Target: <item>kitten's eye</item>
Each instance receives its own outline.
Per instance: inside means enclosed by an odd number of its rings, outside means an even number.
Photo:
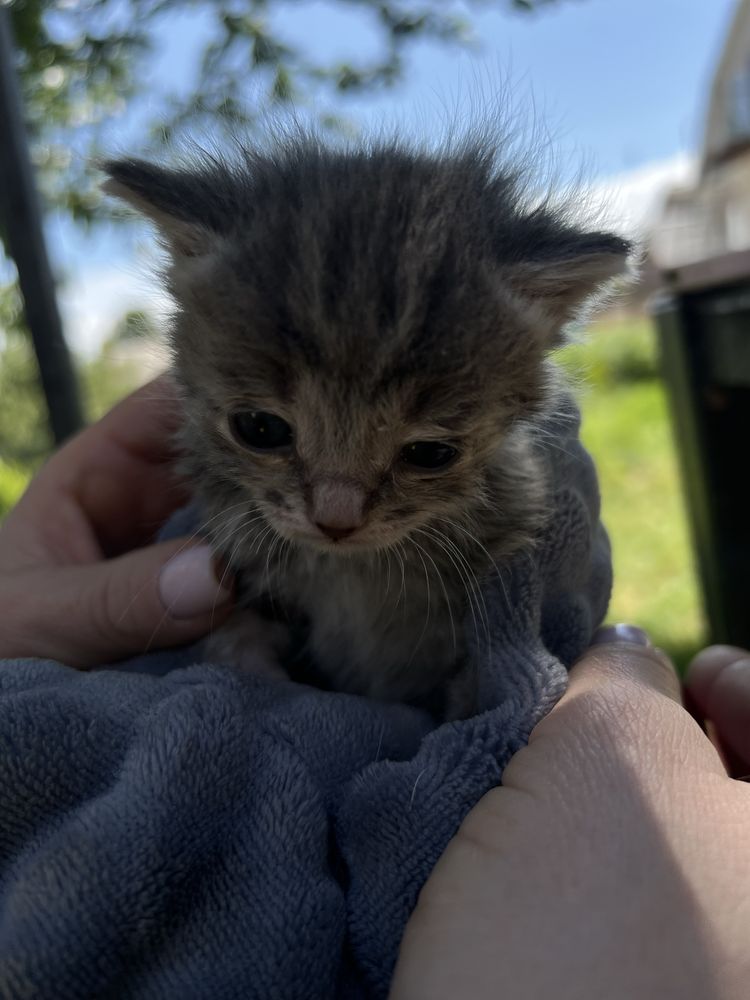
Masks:
[[[269,451],[286,449],[291,446],[293,438],[292,429],[287,422],[274,414],[258,411],[241,411],[230,415],[229,422],[234,436],[243,444],[255,450]]]
[[[414,442],[405,446],[402,450],[400,456],[402,461],[417,468],[428,469],[437,469],[448,465],[458,454],[457,449],[447,444],[440,442],[426,441],[422,442]]]

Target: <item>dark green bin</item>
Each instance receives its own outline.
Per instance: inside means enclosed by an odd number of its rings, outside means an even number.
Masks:
[[[750,252],[740,252],[682,267],[664,275],[664,287],[652,301],[651,310],[659,332],[663,376],[667,386],[711,641],[750,646]],[[659,518],[659,496],[654,497],[654,517]]]

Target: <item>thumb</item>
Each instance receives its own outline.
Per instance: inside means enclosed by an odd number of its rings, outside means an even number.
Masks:
[[[98,666],[153,649],[181,645],[199,638],[225,619],[232,606],[232,586],[227,574],[218,573],[209,546],[205,544],[189,545],[183,538],[134,550],[117,558],[83,566],[69,567],[54,572],[56,587],[45,586],[45,608],[37,608],[39,620],[45,622],[45,635],[38,641],[32,636],[35,655],[49,656],[78,667]],[[49,648],[39,652],[40,641]]]
[[[597,756],[587,743],[595,744],[600,740],[648,740],[651,734],[662,726],[667,716],[682,715],[679,680],[672,664],[666,654],[652,646],[645,633],[630,625],[617,625],[598,630],[591,645],[571,669],[567,691],[550,713],[537,724],[530,737],[530,746],[551,738],[554,745],[563,744],[574,754]]]
[[[568,690],[551,712],[536,725],[526,746],[513,757],[504,772],[501,793],[511,788],[530,790],[542,798],[551,794],[562,796],[570,808],[584,808],[587,796],[601,794],[606,800],[612,787],[657,796],[674,779],[680,782],[699,781],[726,774],[714,747],[681,705],[679,679],[667,655],[652,646],[644,633],[631,626],[617,626],[599,631],[593,643],[571,669]]]
[[[572,668],[567,696],[572,699],[584,692],[605,692],[613,685],[634,685],[642,690],[646,689],[680,703],[680,685],[674,666],[666,654],[653,646],[645,632],[632,625],[619,624],[599,629],[589,648]]]

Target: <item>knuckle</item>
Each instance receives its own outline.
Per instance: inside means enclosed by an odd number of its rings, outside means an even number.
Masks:
[[[655,693],[679,700],[679,681],[674,667],[668,656],[662,651],[653,647],[644,647],[618,643],[608,646],[594,647],[589,654],[599,673],[603,674],[610,683],[626,682],[630,685],[645,689],[652,689]]]
[[[670,740],[669,734],[677,733],[683,729],[689,718],[679,704],[648,685],[634,685],[629,678],[623,677],[612,683],[605,689],[588,692],[582,696],[579,708],[582,714],[582,725],[593,731],[597,743],[607,743],[629,748],[637,754],[650,753],[655,744]]]

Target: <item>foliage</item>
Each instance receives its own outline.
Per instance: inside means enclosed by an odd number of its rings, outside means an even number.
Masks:
[[[16,502],[21,495],[28,480],[28,471],[24,468],[6,463],[0,456],[0,518],[4,515]]]
[[[579,375],[584,440],[597,462],[603,495],[603,517],[613,541],[615,580],[610,619],[631,621],[648,628],[655,642],[672,653],[682,664],[700,646],[704,628],[663,387],[656,376],[654,334],[645,319],[596,327],[579,345],[565,349],[565,364]],[[6,430],[0,442],[0,453],[10,465],[0,464],[0,517],[20,492],[26,477],[46,446],[40,427],[40,402],[33,381],[17,380],[24,367],[17,355],[8,369],[8,348],[0,357],[0,428]],[[136,355],[128,356],[119,343],[110,343],[99,358],[82,367],[91,412],[98,415],[143,377]],[[21,419],[6,420],[6,414],[22,414]]]
[[[5,342],[0,359],[0,459],[27,468],[34,468],[50,450],[51,442],[34,361],[28,341],[16,333],[7,332],[5,336]]]
[[[166,366],[165,359],[161,357],[155,341],[134,342],[117,340],[114,336],[103,347],[98,357],[80,366],[80,373],[86,409],[92,420],[97,419],[111,408],[114,403]]]
[[[628,320],[606,322],[606,333],[585,331],[569,346],[558,353],[557,359],[575,381],[582,379],[598,387],[603,387],[657,378],[659,370],[656,342],[651,325],[644,316]]]
[[[0,518],[7,512],[19,496],[29,478],[40,465],[51,449],[51,441],[46,418],[46,408],[36,375],[36,368],[29,341],[16,333],[6,333],[4,346],[0,339]],[[143,356],[121,350],[117,341],[110,341],[95,360],[78,364],[86,410],[94,420],[103,414],[119,399],[143,380]]]
[[[252,127],[270,107],[302,106],[310,93],[325,106],[326,97],[392,85],[403,76],[405,50],[417,41],[462,42],[470,38],[470,24],[449,5],[420,0],[334,0],[337,8],[360,11],[380,40],[379,54],[369,62],[356,57],[328,62],[312,58],[303,48],[283,38],[274,16],[285,0],[110,0],[11,0],[9,7],[17,51],[17,64],[34,157],[47,207],[61,208],[83,222],[91,222],[99,201],[91,165],[100,126],[145,90],[155,34],[172,14],[187,9],[205,25],[205,38],[192,94],[167,94],[161,105],[153,104],[151,128],[160,138],[169,138],[175,131],[225,120],[232,130]],[[528,11],[550,0],[503,0],[509,8]],[[324,110],[321,115],[324,125],[333,119]]]
[[[424,0],[329,0],[339,11],[354,10],[368,20],[381,45],[375,58],[322,61],[309,56],[306,46],[284,39],[277,14],[292,15],[289,0],[0,0],[0,17],[9,12],[26,123],[30,135],[32,156],[45,208],[62,212],[83,225],[104,217],[95,168],[103,125],[140,97],[154,137],[163,140],[184,129],[207,125],[211,135],[222,120],[231,133],[252,129],[269,108],[302,107],[310,94],[316,106],[325,109],[327,97],[391,85],[403,75],[405,51],[417,41],[460,42],[469,39],[469,24],[451,6]],[[155,94],[148,89],[158,33],[168,29],[169,17],[187,11],[200,22],[203,47],[191,93]],[[22,312],[7,305],[16,293],[12,267],[0,252],[0,330],[23,330]],[[503,0],[507,7],[527,11],[551,0]],[[318,115],[322,125],[335,125],[335,117],[323,110]],[[147,142],[148,128],[143,128],[140,146]],[[477,6],[489,0],[472,0]]]
[[[566,363],[580,372],[580,398],[583,417],[582,438],[598,466],[602,496],[602,517],[612,539],[615,583],[610,610],[610,621],[630,621],[647,629],[656,645],[666,648],[679,664],[684,666],[702,644],[706,628],[699,595],[686,512],[682,496],[664,386],[656,376],[656,339],[647,321],[639,319],[596,327],[582,343],[566,349]]]
[[[140,340],[145,341],[156,340],[158,333],[156,325],[148,313],[138,310],[130,310],[119,321],[106,347]]]
[[[368,62],[356,57],[327,63],[312,59],[305,48],[280,37],[278,13],[289,0],[0,0],[0,17],[10,16],[25,119],[44,205],[86,224],[103,216],[93,168],[102,126],[140,96],[151,118],[152,131],[164,140],[180,128],[225,120],[231,131],[254,125],[267,108],[303,104],[306,95],[322,96],[363,91],[394,83],[403,74],[405,50],[418,41],[461,42],[469,37],[468,23],[449,6],[425,0],[329,0],[337,9],[356,11],[369,20],[380,41],[379,53]],[[8,454],[24,468],[32,468],[49,446],[29,355],[16,336],[24,328],[13,265],[0,254],[0,338],[5,337],[0,378],[0,452],[6,481]],[[191,94],[154,95],[148,88],[155,39],[173,15],[187,11],[202,22],[204,44]],[[108,396],[112,357],[100,363],[95,378],[87,378],[87,394],[94,397],[93,416]],[[528,10],[549,0],[503,0],[509,8]],[[132,316],[117,336],[126,340],[136,331]]]

